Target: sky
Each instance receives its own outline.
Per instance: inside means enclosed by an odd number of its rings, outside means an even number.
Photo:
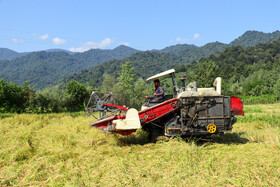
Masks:
[[[249,30],[261,31],[266,33],[280,30],[280,0],[274,0],[168,0],[59,0],[0,0],[0,48],[7,48],[19,52],[27,52],[58,48],[68,50],[75,52],[82,52],[93,48],[108,49],[112,49],[120,45],[125,45],[140,50],[144,50],[161,49],[168,46],[179,44],[193,44],[199,46],[205,45],[206,43],[218,41],[225,43],[229,43]]]

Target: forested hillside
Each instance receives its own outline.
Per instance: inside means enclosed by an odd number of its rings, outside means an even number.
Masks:
[[[19,53],[15,51],[5,48],[0,48],[0,60],[9,60],[21,57],[22,56],[24,56],[29,53]]]
[[[277,30],[277,31],[270,33],[265,33],[257,31],[248,31],[244,33],[244,34],[233,41],[228,45],[233,46],[241,45],[243,47],[251,46],[249,47],[251,47],[261,43],[264,43],[278,39],[280,36],[280,31]]]
[[[120,70],[120,64],[122,64],[126,61],[130,61],[135,70],[137,76],[144,78],[159,72],[176,67],[177,72],[184,72],[187,76],[189,81],[198,81],[201,87],[211,87],[215,77],[220,76],[223,78],[223,93],[227,95],[235,95],[258,96],[267,94],[280,95],[280,38],[278,40],[259,45],[255,47],[248,47],[244,48],[240,46],[229,47],[223,52],[218,55],[212,55],[207,58],[203,58],[190,64],[177,66],[178,64],[182,64],[186,61],[174,54],[167,54],[149,51],[135,54],[122,60],[117,60],[104,63],[88,70],[85,70],[78,74],[73,75],[64,80],[64,84],[74,79],[85,84],[95,85],[95,87],[101,86],[104,75],[108,74],[116,78]]]
[[[112,50],[93,49],[83,53],[79,53],[72,55],[62,51],[58,52],[47,52],[43,51],[39,52],[35,52],[19,58],[9,61],[0,61],[0,77],[8,81],[13,81],[18,84],[23,84],[28,80],[34,88],[39,89],[47,87],[54,84],[59,80],[69,75],[91,67],[112,59],[121,59],[125,57],[129,56],[138,51],[137,50],[124,46],[120,46]]]
[[[25,56],[33,52],[18,52],[5,48],[0,48],[0,60],[11,60],[22,57],[23,56]],[[35,51],[33,53],[45,51],[43,52],[65,52],[69,54],[75,54],[72,52],[67,50],[59,49],[47,49],[49,50]]]
[[[211,42],[213,43],[209,43],[201,47],[189,49],[179,52],[176,55],[180,58],[181,58],[184,64],[187,64],[200,59],[202,57],[207,57],[211,55],[212,54],[218,54],[224,50],[229,45],[218,42]]]
[[[242,78],[246,78],[253,73],[255,70],[266,71],[266,69],[261,66],[267,66],[271,61],[276,62],[278,58],[273,55],[277,55],[279,39],[277,41],[260,45],[255,47],[251,47],[243,48],[239,46],[224,48],[228,45],[217,42],[206,44],[205,46],[198,48],[191,48],[174,54],[172,53],[164,53],[149,51],[138,53],[135,54],[122,60],[116,60],[107,62],[87,70],[83,70],[81,73],[77,73],[70,76],[63,80],[63,85],[73,79],[86,84],[90,83],[100,87],[104,74],[108,74],[117,77],[118,73],[120,70],[120,65],[127,61],[131,61],[132,66],[135,67],[136,73],[138,77],[146,78],[152,75],[171,68],[175,68],[180,72],[187,71],[191,79],[196,80],[202,80],[204,76],[206,80],[211,80],[216,76],[222,76],[225,80],[229,81],[229,78],[234,85],[240,84],[236,81],[243,82]],[[199,75],[196,71],[208,70],[211,63],[214,64],[215,69],[219,68],[219,73],[217,70],[211,74],[211,79],[209,79],[208,72],[204,72]],[[213,54],[209,58],[201,58],[198,63],[194,61],[198,59],[197,54],[208,57],[211,50]],[[194,62],[190,65],[184,66],[190,62]],[[236,79],[240,77],[240,81]],[[216,56],[214,54],[220,54]],[[250,69],[252,67],[256,69]],[[221,53],[218,52],[225,51]],[[269,51],[274,51],[273,53]]]
[[[93,84],[96,86],[101,86],[104,75],[108,74],[116,78],[120,72],[121,68],[121,64],[123,64],[127,61],[130,61],[133,67],[135,67],[136,76],[141,77],[147,77],[157,72],[172,68],[180,64],[184,63],[181,58],[174,54],[162,53],[156,52],[147,51],[143,52],[137,53],[131,56],[121,60],[115,60],[106,62],[92,68],[84,70],[80,73],[76,73],[64,79],[62,82],[64,84],[72,80],[76,80],[79,82],[86,84]]]
[[[15,83],[23,85],[27,80],[36,89],[42,89],[58,83],[59,82],[66,83],[73,79],[74,79],[87,84],[95,84],[100,87],[104,73],[112,75],[116,77],[120,69],[120,65],[126,61],[130,61],[135,68],[137,75],[144,78],[164,70],[191,63],[198,60],[203,57],[206,58],[212,54],[216,55],[224,51],[226,47],[238,45],[245,46],[254,46],[260,43],[276,40],[280,36],[280,32],[276,31],[272,33],[265,33],[254,31],[248,31],[238,38],[229,44],[226,44],[218,42],[212,42],[200,47],[194,45],[182,44],[167,47],[161,50],[155,50],[142,52],[125,46],[120,46],[112,50],[93,49],[83,53],[68,53],[70,52],[57,49],[49,50],[52,52],[46,51],[34,52],[19,58],[11,60],[4,60],[0,61],[0,77],[8,81],[14,81]]]
[[[188,65],[177,68],[180,72],[186,72],[190,81],[197,80],[202,87],[206,86],[207,87],[212,86],[215,77],[219,76],[224,79],[223,86],[224,94],[235,95],[244,95],[257,96],[267,94],[271,94],[280,95],[280,38],[278,40],[259,45],[255,47],[249,47],[243,48],[240,46],[226,48],[225,51],[217,55],[212,55],[207,58],[203,58],[198,61]]]
[[[154,72],[161,71],[174,67],[178,64],[182,63],[183,59],[178,59],[175,54],[162,53],[148,51],[135,54],[122,60],[109,61],[89,70],[84,70],[81,74],[76,74],[63,81],[65,87],[55,86],[36,93],[28,84],[20,86],[0,80],[0,112],[40,112],[38,113],[50,112],[73,111],[82,109],[86,99],[92,90],[112,91],[118,104],[137,108],[144,95],[148,95],[152,89],[152,85],[147,85],[143,79],[139,78],[144,75],[146,77]],[[187,75],[187,83],[193,81],[197,81],[200,87],[212,87],[215,77],[222,76],[222,93],[225,95],[246,97],[255,96],[259,96],[262,102],[274,102],[279,99],[280,93],[280,38],[279,40],[258,45],[254,47],[248,47],[244,48],[240,46],[229,47],[218,55],[212,55],[207,58],[203,58],[190,64],[177,66],[177,75]],[[170,81],[166,78],[161,80],[167,94],[171,87]]]
[[[164,48],[165,49],[159,50],[159,52],[170,53],[176,54],[181,57],[184,62],[189,63],[199,60],[202,57],[207,57],[211,55],[212,54],[218,54],[228,47],[241,45],[243,47],[252,47],[262,43],[264,43],[276,40],[280,37],[280,31],[276,31],[271,33],[266,33],[255,31],[247,31],[242,35],[228,44],[223,43],[219,42],[215,42],[209,43],[201,47],[193,46],[195,45],[180,44]]]
[[[179,44],[171,46],[170,46],[160,50],[152,50],[155,51],[166,53],[171,53],[175,54],[182,51],[191,49],[195,49],[198,48],[198,47],[194,45],[184,44]]]

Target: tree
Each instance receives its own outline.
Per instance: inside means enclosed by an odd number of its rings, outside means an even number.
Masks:
[[[140,109],[141,105],[144,101],[144,97],[145,95],[149,95],[152,89],[150,89],[150,88],[145,82],[142,78],[138,78],[135,84],[134,91],[134,97],[132,97],[132,104],[134,108],[136,108]]]
[[[119,81],[119,85],[124,92],[129,94],[133,93],[134,90],[133,89],[136,78],[135,74],[134,67],[133,68],[130,61],[127,61],[127,62],[121,65],[121,67],[122,69],[118,79]]]
[[[133,68],[130,61],[127,61],[127,62],[121,65],[121,69],[122,68],[120,75],[119,73],[118,81],[119,81],[114,87],[114,92],[115,98],[117,103],[122,105],[131,106],[133,105],[132,101],[132,97],[133,99],[135,93],[134,90],[134,85],[136,77],[135,78],[134,66]]]
[[[106,74],[102,77],[104,77],[104,79],[102,83],[102,90],[105,92],[111,92],[113,88],[116,83],[115,78],[113,76]]]
[[[24,112],[32,103],[34,99],[35,95],[35,91],[31,88],[30,87],[28,82],[26,82],[26,84],[22,86],[21,85],[17,85],[13,82],[7,82],[3,79],[1,79],[0,82],[0,112]]]
[[[85,86],[82,84],[74,80],[73,80],[69,82],[66,87],[66,93],[70,95],[72,100],[69,107],[72,109],[70,110],[78,110],[82,108],[83,108],[85,100],[88,94]]]
[[[218,71],[217,73],[218,68],[217,64],[215,62],[211,61],[205,61],[203,62],[198,64],[197,67],[194,72],[194,81],[197,81],[201,87],[207,87],[212,86],[212,84],[214,80],[218,75]]]

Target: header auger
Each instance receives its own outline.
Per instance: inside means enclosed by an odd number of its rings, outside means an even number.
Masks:
[[[233,125],[238,120],[233,116],[238,115],[243,115],[243,104],[238,98],[225,96],[221,95],[221,78],[216,78],[214,84],[215,88],[199,88],[197,82],[192,82],[185,88],[185,77],[180,77],[182,84],[182,88],[178,89],[175,77],[175,70],[171,69],[162,73],[158,74],[147,79],[147,81],[153,80],[165,76],[171,75],[173,83],[173,95],[167,95],[166,98],[171,98],[161,103],[153,102],[146,102],[142,107],[141,111],[132,108],[128,110],[126,107],[115,105],[112,93],[92,92],[86,110],[97,120],[90,125],[103,131],[125,135],[128,135],[141,128],[149,132],[150,139],[153,140],[158,136],[198,136],[216,134],[222,134],[225,132],[231,131]]]

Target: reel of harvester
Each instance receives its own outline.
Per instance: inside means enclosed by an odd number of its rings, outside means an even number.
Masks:
[[[89,115],[93,116],[95,119],[100,120],[106,118],[110,116],[116,115],[121,113],[123,109],[124,110],[127,111],[128,109],[124,107],[116,105],[114,100],[113,93],[111,92],[107,92],[93,91],[87,104],[86,109]]]

